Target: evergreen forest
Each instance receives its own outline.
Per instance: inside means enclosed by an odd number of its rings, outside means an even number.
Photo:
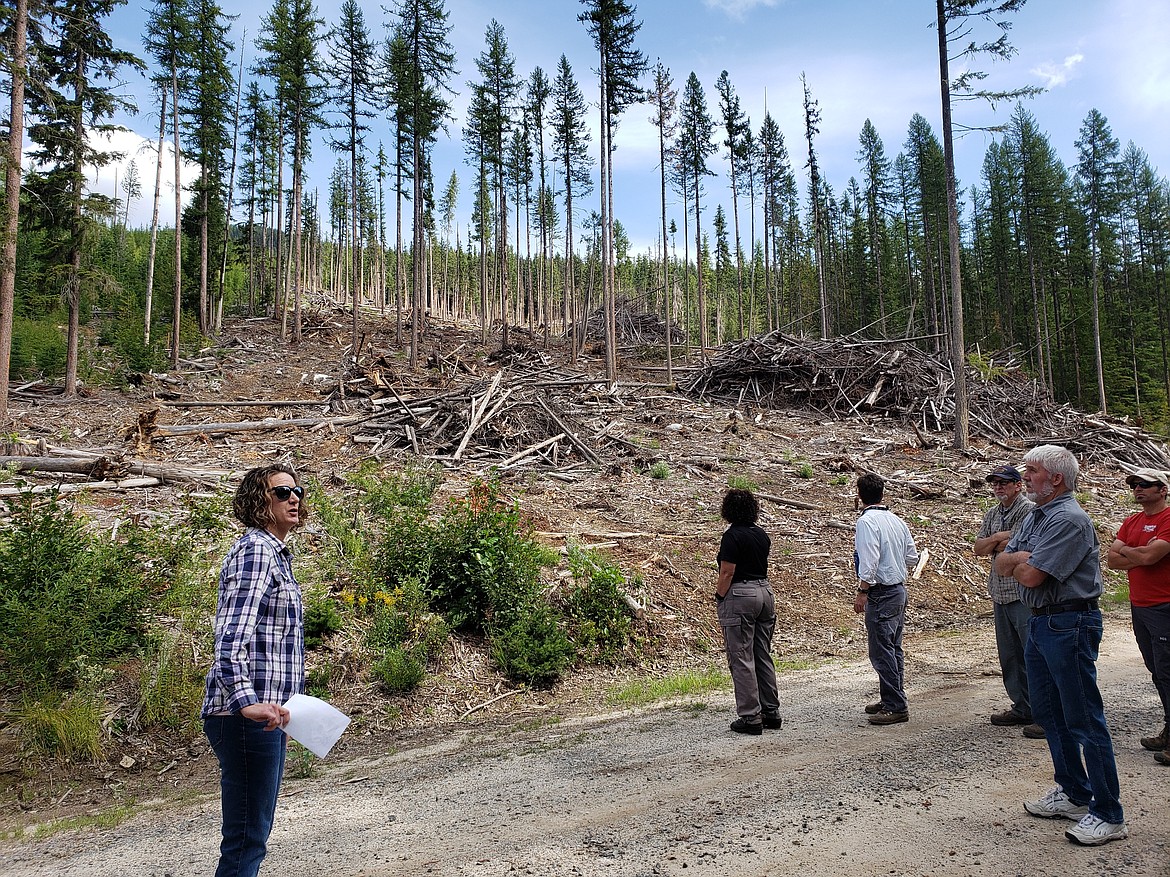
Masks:
[[[580,352],[589,315],[606,314],[608,372],[617,373],[616,311],[627,306],[657,314],[681,330],[671,355],[701,357],[715,345],[760,333],[900,339],[970,363],[1019,362],[1050,400],[1137,418],[1147,429],[1165,433],[1170,417],[1167,270],[1170,265],[1170,186],[1138,144],[1117,141],[1103,107],[1086,113],[1076,143],[1054,145],[1026,101],[1030,89],[988,95],[969,71],[949,82],[954,94],[1008,101],[977,178],[956,184],[957,246],[948,214],[947,134],[916,113],[901,131],[878,132],[868,120],[858,133],[856,174],[827,180],[817,159],[821,106],[804,82],[803,130],[785,135],[768,111],[752,120],[736,93],[734,68],[712,83],[650,59],[638,48],[642,22],[629,0],[586,0],[565,9],[593,39],[593,57],[548,56],[546,68],[518,69],[503,25],[493,20],[475,57],[456,58],[445,0],[399,0],[390,8],[344,0],[334,21],[322,18],[311,0],[273,0],[258,34],[240,35],[217,0],[153,0],[139,45],[116,45],[107,24],[121,0],[19,0],[0,9],[5,197],[0,268],[0,375],[5,381],[56,379],[72,395],[80,382],[120,380],[130,372],[166,368],[219,333],[226,317],[274,317],[272,331],[298,342],[306,309],[327,302],[350,312],[356,339],[363,313],[393,314],[412,365],[428,318],[481,325],[484,342],[506,345],[513,330]],[[661,205],[653,228],[629,228],[616,208],[612,169],[624,115],[649,114],[659,135]],[[1023,1],[938,0],[941,54],[970,58],[967,43],[1001,59],[1012,55],[1004,39],[978,43],[980,28],[1002,33]],[[113,198],[90,191],[87,175],[119,158],[104,148],[116,117],[132,110],[157,122],[152,149],[128,163]],[[462,143],[463,164],[439,167],[433,155],[441,138]],[[124,83],[139,76],[149,81],[150,105],[133,107]],[[188,183],[181,193],[159,185],[163,162]],[[131,204],[152,204],[150,225],[130,222]],[[326,179],[312,176],[324,150],[335,161]],[[454,95],[469,94],[467,114],[455,117]],[[636,252],[630,236],[656,243]],[[1056,146],[1076,154],[1066,166]]]

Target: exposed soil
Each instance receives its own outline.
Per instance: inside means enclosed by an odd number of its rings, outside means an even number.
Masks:
[[[388,699],[360,674],[355,644],[333,641],[309,660],[335,665],[333,701],[358,720],[324,764],[291,766],[266,871],[350,874],[781,874],[797,868],[824,874],[1053,874],[1088,868],[1108,874],[1168,874],[1165,776],[1135,741],[1156,723],[1155,696],[1132,643],[1125,610],[1109,613],[1101,672],[1133,838],[1098,851],[1072,848],[1059,825],[1024,817],[1019,800],[1046,790],[1052,773],[1044,744],[986,724],[986,715],[1004,706],[984,592],[985,566],[970,555],[970,543],[988,499],[981,478],[991,466],[1023,452],[980,443],[961,458],[945,447],[922,448],[913,428],[888,421],[830,421],[801,413],[717,408],[644,385],[663,380],[630,355],[617,388],[597,396],[594,430],[624,437],[625,452],[608,451],[602,466],[506,474],[503,483],[553,547],[568,539],[605,548],[624,570],[641,575],[645,651],[635,664],[585,670],[551,689],[517,691],[493,669],[477,643],[461,641],[413,697]],[[203,742],[144,732],[112,739],[105,763],[68,767],[23,759],[11,726],[0,730],[0,765],[7,788],[0,802],[1,874],[207,874],[216,842],[216,767]],[[175,408],[161,404],[163,394],[186,400],[318,399],[315,414],[337,413],[336,387],[354,373],[347,337],[325,320],[298,346],[270,340],[270,322],[234,323],[212,368],[191,368],[123,390],[98,388],[72,404],[49,396],[12,406],[20,440],[81,449],[111,449],[139,459],[238,470],[294,452],[302,472],[339,487],[369,452],[341,427],[136,440],[138,416],[157,410],[159,424],[218,422],[315,413],[307,410]],[[730,475],[746,475],[766,494],[817,507],[809,510],[765,500],[762,524],[773,536],[772,576],[783,620],[774,649],[785,670],[785,730],[749,740],[728,734],[730,696],[613,715],[604,691],[618,681],[720,663],[720,637],[711,600],[720,497]],[[905,517],[929,559],[910,591],[908,663],[913,720],[896,728],[871,729],[857,715],[876,685],[863,659],[864,629],[852,610],[852,472],[867,467],[890,479],[890,505]],[[463,347],[475,374],[410,373],[385,325],[367,335],[360,360],[392,362],[402,390],[470,381],[497,369],[475,343],[479,332],[447,326],[426,341],[431,352]],[[168,513],[182,485],[84,494],[81,504],[97,520]],[[1106,542],[1129,509],[1118,471],[1098,467],[1084,472],[1081,497]],[[26,839],[55,820],[108,814],[122,804],[136,814],[114,829],[57,830],[46,840]],[[489,465],[474,461],[448,466],[441,493],[456,496]],[[133,689],[110,703],[111,728],[132,711]],[[645,472],[657,460],[668,464],[670,477],[656,480]],[[593,358],[575,369],[595,376],[604,362]],[[391,451],[382,460],[396,468],[407,456]]]

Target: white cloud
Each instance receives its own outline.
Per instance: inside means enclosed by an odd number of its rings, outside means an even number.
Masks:
[[[722,11],[734,20],[742,20],[747,13],[758,7],[775,7],[780,0],[704,0],[704,5],[711,9]]]
[[[1078,52],[1065,58],[1063,63],[1044,62],[1031,69],[1031,73],[1041,78],[1044,82],[1044,87],[1049,89],[1063,86],[1068,84],[1070,80],[1076,77],[1077,69],[1084,60],[1084,55]]]

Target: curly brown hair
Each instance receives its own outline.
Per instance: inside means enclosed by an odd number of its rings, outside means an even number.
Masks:
[[[723,499],[721,507],[721,517],[730,524],[737,525],[754,525],[759,517],[759,508],[758,501],[750,490],[734,488],[728,490]]]
[[[235,517],[246,526],[267,529],[272,522],[268,510],[269,479],[273,474],[281,473],[289,475],[298,483],[298,479],[295,471],[290,465],[278,463],[250,469],[245,475],[235,494],[232,505],[232,510]],[[299,504],[298,527],[308,519],[308,507],[303,497]]]

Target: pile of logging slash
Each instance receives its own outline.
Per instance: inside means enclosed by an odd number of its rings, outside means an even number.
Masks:
[[[619,342],[645,346],[665,344],[669,330],[672,342],[682,344],[685,337],[683,330],[673,323],[669,326],[660,316],[644,308],[635,301],[620,295],[615,301],[615,332]],[[576,326],[577,336],[591,342],[604,342],[606,338],[606,317],[604,308],[598,308],[589,314],[585,320]]]
[[[767,408],[807,408],[836,419],[867,415],[884,416],[923,431],[951,431],[955,421],[954,373],[947,359],[904,342],[847,337],[823,340],[772,333],[723,346],[706,366],[684,379],[679,390],[692,397]],[[1013,358],[1005,357],[1002,362],[991,361],[986,375],[968,367],[967,390],[971,433],[1013,449],[1045,443],[1060,444],[1091,460],[1170,469],[1170,454],[1164,444],[1123,420],[1080,412],[1070,406],[1054,404]]]

